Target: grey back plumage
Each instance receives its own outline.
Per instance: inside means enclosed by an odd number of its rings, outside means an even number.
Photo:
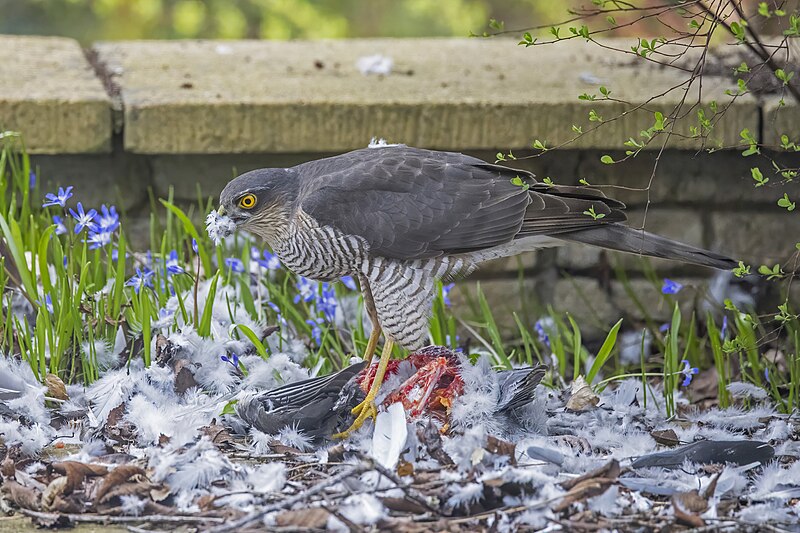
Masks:
[[[293,168],[301,182],[297,206],[322,225],[335,228],[344,234],[357,236],[367,242],[371,255],[393,259],[412,260],[471,253],[511,244],[526,237],[546,236],[567,241],[579,242],[625,252],[680,260],[718,268],[731,268],[736,263],[722,256],[664,238],[652,236],[642,239],[642,233],[620,224],[625,221],[624,204],[593,188],[555,185],[537,182],[531,173],[485,162],[459,153],[432,151],[399,145],[358,150],[330,158],[308,162]]]

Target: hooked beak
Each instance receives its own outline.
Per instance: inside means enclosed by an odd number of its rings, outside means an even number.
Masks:
[[[224,216],[225,214],[225,210],[224,206],[220,205],[217,211],[217,212],[220,216]]]

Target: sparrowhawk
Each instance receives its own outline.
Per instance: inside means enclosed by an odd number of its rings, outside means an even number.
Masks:
[[[724,256],[625,226],[624,204],[594,189],[538,182],[530,172],[493,164],[463,154],[414,148],[403,145],[380,145],[290,167],[253,170],[235,178],[221,191],[219,214],[229,216],[234,224],[263,238],[290,271],[315,280],[328,281],[348,275],[358,279],[369,318],[373,325],[364,359],[371,359],[382,331],[386,337],[377,374],[366,399],[353,411],[359,416],[344,435],[361,426],[366,418],[375,414],[375,401],[394,343],[412,351],[427,344],[429,317],[437,281],[466,275],[484,261],[569,242],[583,243],[613,250],[682,261],[723,269],[735,268],[736,262]]]

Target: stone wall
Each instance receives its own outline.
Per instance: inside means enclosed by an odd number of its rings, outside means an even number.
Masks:
[[[216,195],[233,174],[264,166],[286,166],[364,146],[373,135],[415,146],[462,151],[493,161],[497,151],[513,150],[517,157],[527,156],[534,137],[554,147],[572,138],[572,123],[589,130],[588,111],[592,108],[608,119],[624,110],[619,104],[579,101],[578,93],[596,93],[602,84],[617,98],[638,102],[684,80],[680,73],[626,60],[576,40],[545,48],[525,49],[508,40],[442,39],[282,42],[101,42],[85,51],[68,38],[0,37],[6,55],[0,65],[0,129],[21,131],[47,188],[59,183],[76,185],[85,204],[115,201],[134,222],[149,210],[148,188],[165,197],[171,187],[177,199],[188,202],[202,195]],[[697,141],[672,142],[661,156],[649,192],[647,188],[658,151],[646,151],[623,165],[602,165],[601,154],[621,158],[620,146],[632,133],[650,127],[654,110],[668,114],[682,96],[675,93],[646,105],[555,151],[512,163],[563,184],[585,179],[592,183],[615,186],[606,192],[628,203],[631,223],[649,230],[729,254],[755,264],[785,261],[800,238],[800,216],[777,209],[775,203],[785,190],[800,201],[800,186],[753,188],[749,168],[755,164],[734,151],[700,152]],[[550,303],[602,325],[623,314],[637,317],[638,309],[613,274],[614,265],[624,265],[643,302],[655,302],[655,288],[644,278],[642,260],[575,246],[530,254],[488,265],[470,279],[479,280],[497,312],[528,308],[531,301]],[[780,132],[800,138],[800,110],[790,102],[773,121],[777,97],[738,97],[714,131],[713,142],[735,144],[746,127],[764,143],[775,144]],[[655,260],[657,272],[700,286],[709,271]],[[355,67],[358,57],[381,53],[395,61],[391,75],[364,75]],[[736,84],[725,75],[704,78],[701,104],[729,101],[723,92]],[[653,308],[653,316],[662,317],[670,310]],[[462,300],[473,286],[462,282]]]

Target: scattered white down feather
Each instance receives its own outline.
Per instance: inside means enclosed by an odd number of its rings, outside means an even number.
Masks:
[[[269,358],[265,361],[257,355],[240,359],[248,370],[248,374],[241,384],[244,389],[269,390],[290,383],[306,379],[310,377],[307,369],[296,363],[289,354],[283,352],[271,353]]]
[[[375,54],[361,57],[356,61],[356,68],[364,75],[387,75],[391,74],[394,62],[392,58],[381,54]]]
[[[388,143],[384,138],[380,138],[372,137],[370,143],[368,144],[368,148],[379,148],[397,146],[401,145],[397,144]]]
[[[451,508],[469,509],[470,506],[483,499],[484,489],[483,483],[470,482],[463,485],[456,484],[448,486],[448,497],[446,505]]]
[[[203,437],[194,444],[186,448],[174,446],[154,450],[149,459],[149,466],[152,470],[152,479],[156,482],[165,482],[170,488],[172,495],[200,488],[205,489],[210,488],[211,482],[233,476],[241,479],[243,472],[242,467],[234,464],[224,455],[217,448],[207,437]]]
[[[491,361],[487,355],[480,355],[473,366],[465,356],[460,356],[459,366],[464,384],[463,393],[454,399],[451,411],[451,420],[453,428],[460,429],[483,425],[489,433],[494,434],[501,432],[501,421],[496,415],[500,399],[499,381],[497,372],[492,368]]]
[[[762,405],[746,408],[736,406],[723,409],[712,409],[707,411],[691,413],[686,417],[692,421],[712,425],[719,428],[734,430],[752,430],[760,427],[764,424],[759,420],[776,414],[773,407]]]
[[[621,515],[623,507],[620,503],[620,498],[619,487],[615,485],[610,487],[602,494],[588,499],[587,506],[590,510],[603,516],[610,517]]]
[[[359,494],[354,494],[345,498],[342,504],[339,508],[339,512],[348,520],[356,524],[364,526],[374,526],[383,518],[388,517],[388,510],[375,495],[368,493],[361,493]]]
[[[39,453],[43,448],[49,444],[55,433],[53,429],[48,424],[44,425],[37,422],[32,424],[28,427],[15,420],[0,420],[0,436],[6,446],[20,445],[22,453],[26,456],[33,456]]]
[[[280,441],[282,444],[296,448],[302,451],[307,451],[313,449],[313,439],[301,430],[296,427],[287,425],[278,432],[275,436],[276,440]]]
[[[254,427],[250,427],[249,433],[251,440],[250,449],[254,455],[265,455],[270,453],[271,449],[269,444],[273,438],[272,436],[259,430]]]
[[[779,524],[797,524],[800,519],[800,513],[777,502],[768,502],[743,506],[736,516],[744,522],[756,526],[761,526],[766,523]]]
[[[120,496],[122,514],[130,516],[139,516],[143,514],[147,503],[144,499],[132,494],[130,495],[124,495]]]
[[[248,469],[244,481],[254,490],[260,492],[278,492],[282,490],[286,483],[286,464],[278,462],[273,462],[259,465]]]
[[[728,384],[726,388],[731,394],[733,398],[741,399],[748,398],[758,401],[765,400],[768,396],[767,391],[762,388],[750,383],[736,381]]]
[[[800,487],[800,462],[796,462],[787,469],[777,462],[772,462],[763,468],[762,472],[755,478],[753,486],[753,492],[749,495],[752,500],[762,501],[774,499],[781,500],[787,500],[791,498],[800,496],[799,491],[786,491],[787,488],[796,488]]]
[[[206,230],[209,236],[216,245],[221,244],[222,240],[232,234],[236,230],[236,225],[231,218],[225,215],[220,215],[217,210],[213,210],[206,216]]]
[[[136,379],[133,375],[137,370],[135,364],[131,364],[131,368],[124,368],[107,372],[87,389],[86,396],[96,420],[94,427],[99,427],[105,424],[111,411],[128,400],[135,387]]]

